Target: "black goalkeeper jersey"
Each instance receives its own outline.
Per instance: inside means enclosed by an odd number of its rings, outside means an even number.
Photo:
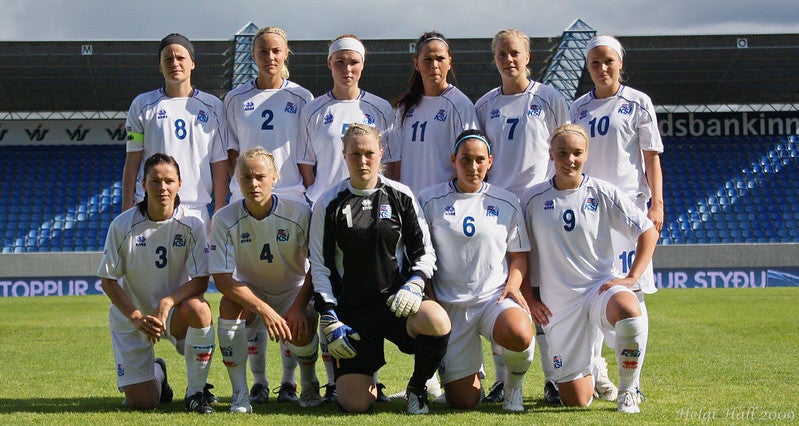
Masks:
[[[431,242],[428,228],[417,202],[408,187],[380,176],[378,184],[373,190],[357,190],[351,187],[348,178],[329,190],[319,199],[314,207],[311,226],[311,266],[315,295],[315,307],[320,311],[334,307],[342,309],[382,304],[414,273],[424,278],[431,278],[435,267],[435,255]]]

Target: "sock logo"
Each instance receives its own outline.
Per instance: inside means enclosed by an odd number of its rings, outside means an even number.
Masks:
[[[621,353],[621,356],[626,357],[640,357],[640,350],[638,349],[623,349]]]

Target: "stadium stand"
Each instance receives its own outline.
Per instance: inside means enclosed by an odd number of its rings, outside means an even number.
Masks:
[[[110,118],[122,121],[133,96],[159,86],[163,80],[155,70],[157,41],[95,41],[87,42],[0,42],[0,147],[0,237],[3,253],[101,251],[109,221],[120,212],[122,167],[125,153],[123,143],[83,145],[62,141],[46,145],[30,144],[31,138],[19,138],[18,143],[3,138],[5,121],[30,122],[53,120],[85,121]],[[661,245],[760,243],[799,243],[799,168],[799,141],[795,124],[780,135],[664,136],[665,151],[662,155],[666,216]],[[620,37],[626,49],[625,66],[629,84],[650,94],[660,114],[678,110],[685,112],[743,109],[777,111],[799,120],[799,60],[799,34],[765,35],[664,36]],[[384,98],[393,99],[405,90],[411,69],[410,40],[364,40],[368,51],[362,87]],[[459,86],[473,101],[500,83],[492,62],[489,39],[450,39]],[[236,71],[234,41],[195,41],[198,67],[193,80],[198,87],[222,97],[232,86]],[[330,89],[330,74],[325,62],[328,41],[292,41],[291,78],[318,95]],[[532,78],[541,81],[554,57],[568,30],[560,37],[532,38]],[[590,88],[590,77],[583,71],[577,92],[568,97],[575,98]]]

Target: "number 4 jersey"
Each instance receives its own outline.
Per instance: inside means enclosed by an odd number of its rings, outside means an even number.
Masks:
[[[194,278],[208,276],[208,249],[206,237],[206,227],[200,219],[194,216],[185,215],[184,207],[178,207],[170,219],[163,221],[153,221],[140,211],[137,205],[116,217],[110,225],[105,244],[104,251],[97,273],[99,277],[119,281],[131,303],[145,315],[155,314],[158,304],[162,298],[172,293],[180,286]],[[133,331],[136,327],[112,304],[109,314],[111,329],[115,331]]]

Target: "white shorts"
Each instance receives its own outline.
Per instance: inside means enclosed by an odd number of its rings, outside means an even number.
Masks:
[[[297,287],[295,291],[291,291],[278,295],[270,294],[254,286],[248,285],[251,291],[260,299],[266,303],[279,314],[284,317],[299,293],[301,287]],[[255,315],[255,320],[247,324],[248,327],[260,324],[263,321],[259,315]]]
[[[592,351],[593,343],[597,333],[601,332],[606,334],[614,330],[607,318],[607,305],[612,296],[618,293],[625,292],[634,293],[629,288],[622,286],[614,286],[601,294],[597,294],[601,283],[582,295],[582,302],[574,305],[567,310],[550,319],[550,323],[543,327],[549,346],[549,361],[554,369],[552,380],[558,383],[569,382],[588,375],[592,374]]]
[[[504,311],[511,308],[521,308],[514,300],[506,298],[501,303],[496,303],[498,296],[481,303],[466,306],[462,305],[455,305],[439,302],[448,314],[451,321],[452,327],[446,354],[438,370],[442,385],[480,372],[483,364],[483,352],[480,334],[493,344],[493,329],[498,316]]]
[[[154,352],[154,345],[148,339],[146,334],[138,330],[124,331],[112,331],[111,335],[113,352],[116,365],[117,381],[117,386],[120,390],[126,386],[149,381],[155,379],[153,366],[155,357]],[[170,332],[173,309],[168,314],[166,325],[166,333],[161,339],[169,340],[177,349],[177,342]]]

